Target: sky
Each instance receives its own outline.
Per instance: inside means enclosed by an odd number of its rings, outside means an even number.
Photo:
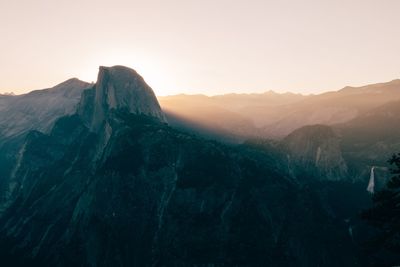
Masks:
[[[216,95],[230,92],[243,93],[261,92],[272,90],[279,92],[314,93],[339,89],[347,85],[357,86],[400,78],[400,0],[228,0],[77,0],[0,0],[0,93],[11,92],[19,94],[38,89],[51,87],[65,80],[74,77],[90,82],[96,80],[98,66],[126,65],[138,71],[158,95],[166,95],[182,93]]]

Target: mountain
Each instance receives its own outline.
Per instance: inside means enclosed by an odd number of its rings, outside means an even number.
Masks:
[[[275,122],[265,125],[264,132],[265,136],[279,137],[287,135],[292,131],[303,126],[318,124],[333,125],[347,122],[368,111],[393,101],[400,100],[400,80],[394,80],[390,82],[375,84],[359,87],[346,87],[338,91],[330,92],[309,97],[303,101],[282,107],[280,107],[280,112],[285,115]]]
[[[115,66],[113,67],[100,67],[97,82],[94,88],[86,91],[83,95],[83,99],[80,103],[78,111],[79,115],[83,118],[91,130],[95,131],[102,127],[106,119],[109,112],[120,109],[133,114],[140,114],[155,117],[165,122],[165,117],[161,110],[159,104],[153,91],[144,81],[142,77],[133,70],[123,66]]]
[[[211,128],[218,126],[226,132],[235,133],[243,139],[256,137],[265,138],[282,139],[293,131],[304,126],[320,124],[331,126],[348,122],[365,113],[378,107],[400,99],[400,80],[394,80],[386,83],[381,83],[358,87],[346,87],[340,90],[321,94],[304,96],[290,93],[280,94],[272,92],[267,92],[263,94],[229,94],[210,97],[195,95],[182,95],[163,97],[159,99],[163,109],[192,122]]]
[[[370,192],[375,193],[384,187],[390,175],[387,160],[393,153],[400,150],[400,129],[399,125],[400,111],[400,79],[389,82],[359,87],[346,87],[339,91],[301,97],[289,103],[281,103],[277,101],[275,106],[265,103],[263,107],[250,107],[249,110],[258,110],[250,116],[245,113],[246,107],[236,114],[236,118],[247,118],[255,127],[247,132],[242,132],[242,141],[247,138],[260,139],[260,141],[246,141],[246,145],[251,145],[267,151],[276,150],[275,159],[293,180],[304,186],[309,186],[318,196],[320,204],[329,215],[345,223],[354,243],[359,247],[366,242],[371,231],[358,217],[359,212],[371,206]],[[201,119],[191,115],[192,122],[203,120],[211,124],[211,118],[217,118],[217,108],[229,109],[229,105],[240,107],[240,96],[236,97],[237,103],[229,103],[229,95],[221,95],[219,99],[226,99],[224,103],[213,102],[214,108],[206,108],[212,101],[206,97],[180,96],[177,103],[186,103],[177,114],[184,113],[187,107],[195,102],[195,111],[204,108],[209,112]],[[232,127],[225,123],[225,132],[237,132],[236,128]],[[373,180],[373,190],[369,187]],[[246,104],[245,96],[241,103]],[[272,137],[274,141],[264,140]],[[366,260],[370,255],[364,255]]]
[[[305,126],[296,130],[290,134],[282,141],[283,145],[283,151],[287,151],[289,164],[294,168],[306,169],[308,173],[313,173],[318,179],[333,180],[349,180],[348,169],[345,161],[343,158],[339,138],[329,126],[319,125],[315,125],[311,126]]]
[[[0,219],[0,253],[3,264],[17,266],[251,266],[362,266],[362,260],[357,255],[357,248],[348,232],[348,225],[326,208],[322,195],[311,186],[299,184],[291,175],[283,156],[272,148],[245,145],[226,145],[177,130],[167,124],[152,90],[135,71],[123,67],[100,68],[97,84],[83,91],[76,113],[58,118],[49,132],[30,131],[25,138],[10,178],[6,180],[9,190]],[[321,139],[321,147],[331,149],[331,145],[323,145],[335,137],[328,132]]]
[[[364,113],[350,121],[343,124],[334,125],[341,134],[346,137],[344,140],[344,150],[354,155],[357,154],[366,158],[367,158],[376,164],[383,164],[382,159],[400,149],[400,142],[399,138],[400,134],[400,101],[393,101]]]
[[[83,91],[93,85],[74,78],[66,81],[52,88],[40,90],[36,90],[26,94],[20,95],[0,95],[0,200],[0,214],[8,204],[12,192],[15,185],[13,178],[15,169],[19,164],[19,159],[23,153],[25,138],[31,130],[35,130],[47,133],[51,130],[56,120],[61,117],[66,115],[75,113]]]
[[[307,96],[269,92],[263,94],[208,96],[174,96],[160,98],[161,106],[152,90],[136,71],[122,66],[100,67],[97,82],[91,85],[73,78],[53,88],[35,91],[22,96],[0,95],[0,255],[4,264],[16,266],[231,266],[365,266],[370,261],[361,248],[371,231],[358,217],[359,212],[371,204],[370,195],[383,187],[389,173],[385,161],[395,149],[399,149],[399,81],[354,88],[348,87],[335,92]]]
[[[323,266],[336,266],[341,264],[353,266],[358,263],[350,253],[353,249],[345,228],[334,224],[313,193],[298,187],[274,167],[274,162],[263,154],[237,150],[180,133],[149,118],[133,116],[126,114],[115,114],[109,120],[113,133],[103,151],[103,157],[93,163],[101,136],[89,132],[77,115],[60,119],[49,136],[33,132],[26,144],[26,150],[16,175],[20,181],[15,200],[1,219],[2,258],[11,261],[19,260],[22,265],[32,262],[39,264],[44,262],[59,266],[72,265],[110,265],[125,266],[221,264],[257,266],[268,261],[274,266],[287,265],[306,266],[323,263],[325,257],[332,260]],[[311,228],[318,233],[318,237],[312,235]]]
[[[224,105],[222,105],[223,101],[219,101],[215,98],[202,95],[195,95],[191,96],[187,95],[176,95],[178,96],[164,97],[158,97],[163,110],[172,126],[188,131],[196,133],[200,133],[204,136],[222,140],[243,140],[243,136],[257,136],[257,129],[253,121],[243,116],[235,110],[231,110]]]
[[[69,114],[73,114],[76,110],[76,106],[79,102],[83,90],[92,86],[92,85],[74,78],[66,81],[50,89],[37,90],[23,95],[4,95],[0,96],[0,144],[7,139],[22,135],[30,130],[49,131],[53,125],[55,120],[60,117]]]
[[[210,97],[203,95],[182,95],[158,97],[163,110],[170,116],[175,118],[176,123],[171,124],[174,126],[179,126],[186,129],[195,128],[196,132],[203,132],[205,129],[208,133],[214,131],[214,136],[220,136],[220,139],[233,134],[238,142],[250,137],[258,137],[262,135],[261,131],[258,129],[265,119],[269,119],[277,115],[270,111],[281,105],[292,103],[302,100],[307,97],[297,94],[288,93],[280,94],[271,91],[260,94],[234,94],[218,95]],[[190,127],[183,127],[181,126],[188,125]]]
[[[360,179],[366,181],[370,180],[374,175],[375,185],[382,189],[391,175],[389,170],[387,161],[393,153],[400,150],[400,128],[399,124],[400,112],[400,101],[393,101],[376,108],[366,111],[348,122],[337,124],[331,126],[340,138],[340,148],[342,155],[348,166],[349,176],[355,179]]]

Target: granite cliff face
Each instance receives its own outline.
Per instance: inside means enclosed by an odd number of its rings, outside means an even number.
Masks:
[[[48,134],[32,131],[28,134],[12,173],[12,190],[0,218],[0,254],[3,262],[17,266],[247,266],[360,266],[346,225],[336,221],[324,207],[318,193],[293,181],[284,163],[271,152],[244,146],[227,146],[175,130],[167,125],[152,91],[135,72],[124,67],[100,68],[99,80],[93,88],[84,91],[78,110],[75,114],[59,118]],[[322,153],[319,160],[326,160]]]
[[[317,179],[328,180],[349,180],[347,165],[342,155],[339,139],[334,132],[329,126],[317,125],[313,126],[306,126],[294,131],[283,140],[283,150],[288,152],[287,154],[289,165],[296,169],[304,169],[313,174]]]
[[[96,131],[103,127],[109,113],[113,110],[124,110],[129,113],[140,115],[145,115],[157,118],[164,123],[166,120],[154,93],[150,87],[145,83],[142,77],[133,70],[123,66],[105,67],[99,67],[98,78],[95,87],[84,93],[78,109],[78,113],[83,119],[91,131]]]

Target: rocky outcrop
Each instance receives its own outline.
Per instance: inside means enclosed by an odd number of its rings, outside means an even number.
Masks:
[[[300,167],[301,170],[306,170],[310,174],[321,180],[344,180],[348,179],[348,172],[347,165],[342,156],[339,139],[330,127],[322,125],[316,125],[312,126],[306,126],[295,131],[290,134],[282,141],[284,149],[288,155],[289,164],[296,168]]]
[[[147,85],[142,77],[137,72],[132,69],[122,66],[105,67],[101,66],[99,69],[98,78],[94,87],[84,91],[77,111],[78,115],[88,129],[98,135],[98,141],[93,156],[92,165],[106,156],[104,155],[104,151],[116,127],[112,127],[110,123],[116,123],[115,116],[119,112],[149,117],[161,123],[166,123],[166,119],[164,114],[161,109],[153,90]]]
[[[98,78],[95,87],[84,93],[77,113],[82,117],[92,131],[96,131],[103,127],[109,113],[113,110],[124,110],[129,113],[140,115],[145,115],[153,117],[163,122],[167,121],[166,120],[154,93],[151,88],[147,85],[142,77],[134,70],[122,66],[106,67],[101,66],[99,69]]]

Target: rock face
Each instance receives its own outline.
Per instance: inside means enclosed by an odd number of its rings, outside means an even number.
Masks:
[[[151,88],[145,83],[142,77],[133,70],[122,66],[116,66],[112,67],[99,67],[98,79],[94,88],[84,94],[78,112],[84,119],[92,131],[96,131],[103,126],[109,113],[113,110],[126,110],[128,113],[151,116],[156,118],[163,122],[166,121],[155,95]]]
[[[0,96],[0,144],[6,140],[26,133],[31,130],[36,130],[46,132],[50,130],[56,119],[62,116],[75,113],[76,107],[79,102],[84,89],[91,87],[89,83],[84,82],[74,78],[66,81],[50,89],[38,90],[22,95],[14,95]]]
[[[348,179],[348,172],[346,163],[342,156],[339,139],[330,127],[321,125],[315,125],[313,126],[306,126],[295,131],[286,137],[283,141],[283,145],[288,154],[290,164],[306,169],[320,179],[331,180],[344,180]]]

